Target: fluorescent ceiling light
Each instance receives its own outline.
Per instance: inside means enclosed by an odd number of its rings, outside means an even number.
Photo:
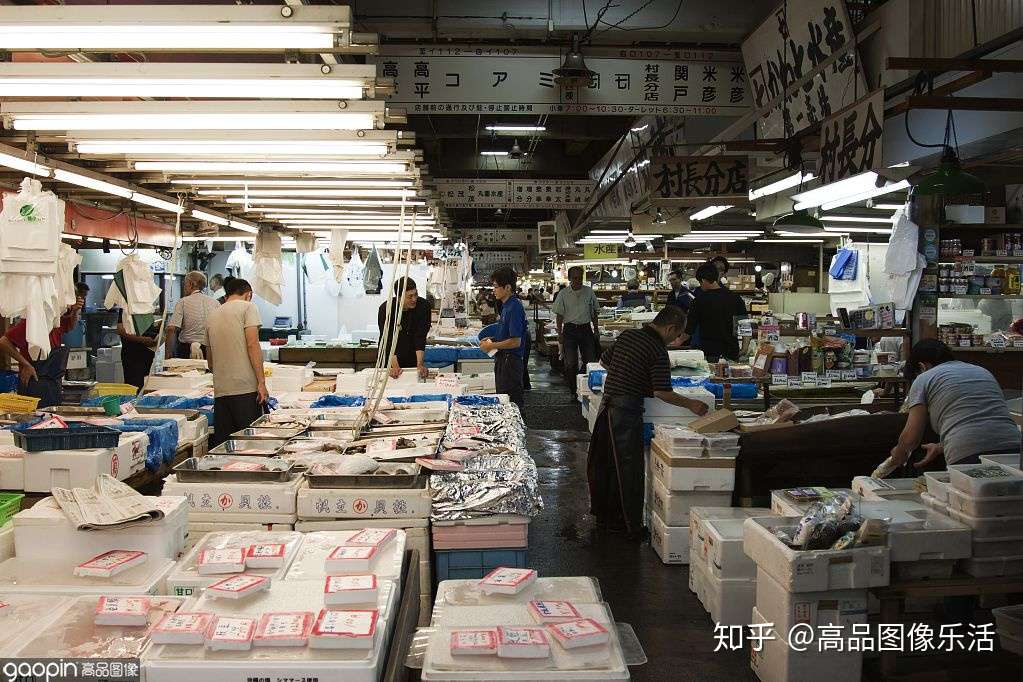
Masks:
[[[799,185],[814,178],[813,173],[806,173],[798,172],[794,174],[782,179],[749,191],[749,198],[751,201],[761,197],[768,196]]]
[[[349,188],[361,187],[370,188],[403,188],[413,186],[414,182],[410,180],[377,180],[373,179],[355,180],[312,180],[262,179],[258,178],[246,179],[220,178],[192,178],[188,179],[172,179],[170,184],[181,185],[237,187],[267,187],[271,186],[288,187],[326,187]]]
[[[884,203],[874,203],[870,208],[881,210],[896,210],[906,207],[902,204]]]
[[[328,172],[378,174],[404,174],[407,170],[407,164],[390,162],[324,162],[320,161],[298,162],[215,162],[193,161],[139,161],[132,164],[137,171],[155,171],[184,173],[201,172],[228,173],[262,173],[266,174],[291,173],[321,173]]]
[[[88,176],[78,174],[61,169],[54,169],[54,179],[61,181],[129,199],[132,197],[132,190],[122,186],[111,183]]]
[[[854,195],[841,198],[826,202],[820,205],[822,210],[829,210],[838,208],[896,191],[909,188],[910,184],[908,180],[903,180],[898,182],[888,184],[880,188],[875,187]]]
[[[704,208],[691,214],[688,216],[690,220],[702,220],[722,212],[732,207],[732,205],[713,205]]]
[[[195,218],[219,225],[224,226],[228,226],[230,222],[228,219],[209,213],[199,210],[193,209],[190,213]]]
[[[823,239],[803,239],[795,238],[793,239],[767,239],[757,240],[757,243],[787,244],[800,243],[815,243],[819,244],[823,243]]]
[[[888,228],[875,228],[857,227],[831,226],[825,225],[823,229],[827,232],[854,233],[892,234],[892,229]]]
[[[225,203],[234,204],[241,204],[253,207],[254,210],[261,210],[257,207],[264,206],[360,206],[366,207],[383,206],[398,207],[402,205],[409,206],[424,206],[426,202],[420,201],[385,200],[387,199],[373,200],[345,199],[330,200],[326,199],[292,199],[260,198],[254,201],[247,201],[246,199],[229,197],[225,199]]]
[[[401,216],[400,212],[384,210],[366,210],[331,208],[324,209],[306,208],[292,208],[283,207],[279,208],[267,209],[261,211],[266,218],[344,218],[359,217],[397,220]],[[411,220],[414,214],[418,220],[437,218],[432,214],[423,212],[415,213],[406,210],[405,215],[406,219]]]
[[[234,236],[223,236],[219,235],[213,236],[184,236],[181,238],[183,242],[200,242],[204,241],[219,242],[254,242],[256,238],[254,233]]]
[[[487,125],[486,130],[494,132],[542,132],[546,131],[546,126],[530,125],[501,125]]]
[[[886,183],[881,187],[877,187],[878,174],[871,171],[863,173],[804,192],[797,194],[792,197],[795,203],[794,210],[804,210],[817,207],[827,210],[888,193],[909,187],[909,183],[905,180],[894,183]]]
[[[19,171],[47,177],[51,176],[51,171],[49,167],[20,157],[4,153],[0,153],[0,165],[2,165]]]
[[[184,208],[179,204],[167,201],[137,192],[133,192],[131,198],[134,202],[170,211],[176,214],[180,214],[184,212]]]
[[[815,232],[796,232],[780,230],[774,233],[774,235],[788,237],[790,236],[795,237],[805,236],[816,237],[837,237],[838,235],[823,231]]]
[[[259,232],[258,228],[250,223],[243,221],[232,219],[229,224],[230,227],[238,230],[255,234]]]
[[[87,155],[166,156],[192,156],[271,157],[276,156],[293,157],[329,155],[374,156],[381,157],[386,156],[389,150],[386,144],[371,142],[356,142],[345,140],[316,140],[294,141],[269,140],[217,141],[163,140],[90,140],[78,142],[75,146],[76,152]]]
[[[839,215],[825,215],[821,216],[821,221],[840,222],[867,223],[889,223],[892,221],[879,217],[851,216]]]
[[[415,190],[397,189],[329,189],[239,189],[217,190],[199,190],[197,195],[204,196],[294,197],[351,197],[414,198],[416,194]]]
[[[508,156],[510,152],[499,150],[485,150],[480,152],[480,156]]]
[[[629,230],[595,229],[591,230],[591,234],[601,234],[616,235],[620,234],[624,236],[625,235],[629,234]]]

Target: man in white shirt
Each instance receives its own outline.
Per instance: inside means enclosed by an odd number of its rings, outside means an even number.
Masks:
[[[600,305],[592,288],[583,285],[583,271],[581,267],[575,266],[568,270],[570,285],[561,290],[555,299],[552,309],[556,316],[556,325],[563,358],[563,365],[566,381],[574,397],[577,387],[576,375],[579,371],[578,356],[582,355],[582,367],[597,360],[599,356],[599,330],[598,317]]]
[[[185,276],[183,284],[183,296],[177,303],[167,323],[167,346],[173,358],[192,358],[192,344],[199,344],[204,358],[206,351],[206,324],[208,315],[219,306],[218,301],[202,293],[206,286],[206,277],[202,272],[192,271]]]

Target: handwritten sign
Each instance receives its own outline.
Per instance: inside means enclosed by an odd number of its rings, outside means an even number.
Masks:
[[[832,379],[841,379],[842,374],[841,370],[832,370],[828,369],[830,370],[826,370],[826,376]]]
[[[807,383],[815,383],[817,379],[818,375],[814,372],[802,372],[801,377],[802,382]]]
[[[771,386],[788,386],[788,376],[784,374],[772,374],[771,379]]]
[[[882,165],[882,140],[884,113],[884,89],[879,89],[823,121],[821,129],[821,143],[817,171],[817,176],[824,185],[869,171]]]
[[[787,383],[789,388],[803,388],[803,383],[801,378],[795,377],[789,377]]]
[[[435,387],[443,393],[456,393],[459,385],[458,375],[450,373],[439,373],[435,380]]]
[[[857,379],[856,370],[841,370],[841,379],[846,380],[853,381]]]
[[[817,387],[824,388],[831,388],[832,384],[832,377],[824,377],[818,376],[816,379],[816,383]]]
[[[748,201],[748,158],[744,156],[685,156],[681,157],[660,157],[652,159],[648,180],[648,186],[651,203],[658,206],[698,206],[718,203],[743,202]]]

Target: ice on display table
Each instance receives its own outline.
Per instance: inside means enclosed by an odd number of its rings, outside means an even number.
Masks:
[[[544,630],[538,627],[510,627],[498,626],[497,631],[497,645],[498,656],[502,658],[547,658],[550,654],[550,647],[548,638]]]
[[[495,569],[479,581],[479,589],[486,594],[501,594],[514,595],[519,593],[537,579],[537,571],[530,569],[523,569],[500,567]]]
[[[153,629],[150,636],[152,643],[159,644],[203,645],[206,633],[213,619],[213,615],[205,612],[187,612],[183,613],[167,613],[163,618]]]
[[[143,626],[147,624],[151,606],[151,599],[144,597],[113,597],[103,596],[98,599],[96,606],[94,621],[95,625],[128,626]]]
[[[279,568],[283,566],[285,558],[286,550],[284,543],[261,543],[250,545],[246,551],[245,558],[245,565],[249,568]]]
[[[189,596],[207,587],[228,574],[245,573],[251,575],[266,576],[275,582],[283,579],[303,543],[303,535],[294,531],[274,530],[215,530],[202,536],[198,543],[179,561],[167,579],[167,593],[182,596]],[[279,568],[246,568],[245,555],[251,545],[262,545],[283,544],[285,548],[284,562]],[[200,558],[203,553],[227,550],[234,561],[233,568],[214,574],[200,572]]]
[[[497,655],[497,629],[478,629],[476,630],[461,630],[452,632],[450,646],[452,655]]]
[[[377,602],[378,590],[378,583],[377,576],[373,574],[365,574],[361,575],[335,576],[326,576],[324,588],[324,603],[329,606],[373,603]]]
[[[350,546],[360,546],[381,547],[385,546],[395,539],[396,534],[396,530],[392,528],[368,528],[358,532],[347,540],[346,544]]]
[[[546,625],[547,629],[550,634],[563,648],[568,649],[606,644],[609,640],[609,633],[606,628],[594,620],[588,618],[568,621],[561,623]]]
[[[242,574],[229,577],[210,585],[207,589],[212,596],[233,599],[240,599],[269,589],[271,582],[270,578],[263,576]]]
[[[578,609],[569,601],[546,601],[534,600],[527,604],[530,614],[538,624],[554,624],[579,619],[581,615]]]
[[[226,549],[216,549],[204,550],[200,552],[197,563],[197,573],[202,576],[236,573],[240,573],[245,569],[246,563],[245,550],[238,548],[230,548]]]
[[[599,587],[593,578],[583,577],[550,577],[536,579],[532,584],[517,595],[516,599],[524,603],[532,600],[569,601],[578,607],[581,604],[598,603],[603,601]],[[435,603],[438,608],[450,606],[483,606],[509,603],[504,595],[492,595],[482,592],[478,580],[446,580],[438,585]]]
[[[211,626],[205,644],[206,648],[212,651],[224,650],[247,651],[251,648],[257,622],[255,618],[217,616]]]
[[[286,574],[286,580],[308,580],[315,581],[322,585],[323,579],[329,575],[340,575],[343,573],[327,570],[327,557],[338,548],[347,546],[349,538],[356,534],[357,530],[319,530],[302,534],[302,545]],[[380,580],[391,580],[400,581],[402,561],[408,541],[408,534],[402,530],[396,533],[396,540],[384,547],[377,548],[369,568],[364,570],[352,568],[345,571],[350,574],[374,573]]]
[[[253,640],[255,646],[286,646],[301,647],[306,646],[313,621],[313,614],[309,612],[272,612],[263,614],[260,618]]]
[[[377,553],[377,546],[359,546],[355,547],[341,546],[335,548],[327,557],[325,563],[325,569],[328,573],[335,574],[360,573],[369,571]]]
[[[323,609],[319,613],[309,635],[309,647],[314,648],[343,649],[371,649],[376,632],[378,616],[377,610],[335,610]]]
[[[112,550],[95,557],[75,567],[74,575],[82,577],[96,577],[107,578],[112,577],[146,562],[148,557],[145,552],[122,550]]]

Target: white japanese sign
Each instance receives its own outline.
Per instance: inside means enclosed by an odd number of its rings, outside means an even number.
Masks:
[[[513,229],[475,229],[469,228],[463,232],[465,240],[471,247],[503,246],[507,245],[524,246],[536,243],[536,236],[531,230]]]
[[[818,161],[817,176],[823,185],[878,168],[882,163],[882,154],[884,110],[884,89],[879,89],[851,106],[824,121],[821,130],[820,156]]]
[[[666,115],[743,115],[751,106],[743,64],[738,53],[695,50],[628,49],[620,50],[587,49],[586,65],[596,73],[586,88],[562,88],[556,81],[554,71],[562,65],[564,54],[558,49],[464,45],[382,46],[376,59],[378,76],[396,78],[396,90],[387,103],[405,106],[410,114],[442,114],[491,113],[495,114]]]
[[[817,124],[852,102],[865,91],[864,79],[856,69],[855,35],[844,2],[840,0],[803,0],[781,3],[741,45],[749,80],[753,106],[766,115],[760,124],[760,135],[767,138],[788,137],[806,128]],[[832,63],[813,76],[808,75],[833,55],[841,55]],[[783,97],[787,87],[800,84],[795,91]]]
[[[491,274],[498,268],[507,266],[512,268],[518,273],[525,273],[526,257],[522,251],[475,251],[473,255],[473,262],[477,283],[489,283]]]
[[[594,183],[588,180],[529,179],[510,180],[455,178],[436,179],[436,196],[447,208],[544,208],[557,209],[580,208],[585,205],[593,191]]]

